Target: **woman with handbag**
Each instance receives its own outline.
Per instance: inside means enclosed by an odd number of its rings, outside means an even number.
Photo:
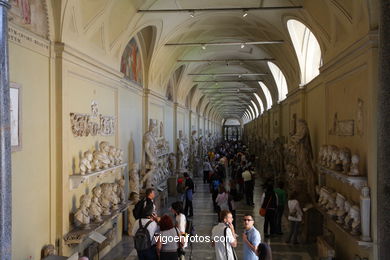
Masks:
[[[293,244],[298,244],[298,240],[297,239],[299,234],[300,226],[302,222],[303,213],[298,200],[297,199],[297,194],[298,193],[294,192],[289,196],[288,204],[289,214],[288,219],[290,223],[290,233],[286,242],[286,243],[290,243],[292,241]]]
[[[176,260],[179,258],[179,254],[182,249],[183,243],[183,237],[179,235],[179,230],[174,226],[171,217],[167,215],[163,215],[161,218],[159,223],[160,227],[160,232],[156,242],[156,249],[160,260]],[[181,239],[173,239],[178,236]]]
[[[276,233],[275,226],[275,215],[278,203],[277,201],[277,197],[274,191],[273,186],[269,185],[265,186],[265,191],[263,195],[264,196],[262,205],[259,213],[260,213],[261,216],[265,217],[264,226],[264,236],[267,238]],[[268,229],[270,229],[270,233],[268,233]]]

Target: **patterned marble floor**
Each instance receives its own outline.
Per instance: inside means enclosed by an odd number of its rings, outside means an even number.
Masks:
[[[255,187],[254,197],[255,207],[247,206],[243,199],[238,205],[236,214],[237,222],[237,234],[241,235],[243,231],[241,219],[245,213],[251,213],[255,218],[255,226],[260,232],[263,241],[267,241],[271,246],[273,255],[273,260],[306,260],[315,259],[315,245],[291,245],[284,243],[286,235],[282,235],[264,239],[263,230],[263,226],[264,218],[258,215],[260,200],[261,186],[258,180]],[[211,199],[211,195],[207,184],[204,184],[200,178],[195,178],[196,192],[194,196],[194,216],[193,221],[196,233],[199,235],[210,235],[212,227],[217,223],[217,219],[216,215],[213,211],[213,205]],[[105,260],[134,260],[138,258],[136,252],[133,248],[133,240],[129,237],[125,237],[121,243],[116,246],[113,250],[102,259]],[[215,259],[214,249],[210,244],[202,243],[193,243],[192,250],[187,249],[186,259]],[[240,238],[236,250],[238,258],[242,260],[242,242]],[[285,233],[287,233],[287,226],[284,226]],[[287,225],[286,219],[284,224]]]

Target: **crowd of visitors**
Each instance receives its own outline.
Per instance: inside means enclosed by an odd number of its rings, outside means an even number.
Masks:
[[[240,142],[224,142],[211,151],[209,151],[203,161],[203,183],[209,185],[210,195],[217,218],[218,224],[212,228],[212,237],[217,236],[225,237],[225,241],[212,241],[216,255],[216,259],[238,259],[234,249],[237,245],[239,237],[236,233],[236,204],[241,201],[250,207],[255,206],[254,197],[261,198],[261,208],[259,214],[264,217],[264,238],[283,234],[282,225],[282,219],[286,207],[288,211],[288,219],[290,223],[290,231],[286,243],[298,243],[298,237],[303,217],[303,213],[295,193],[290,194],[287,199],[287,193],[284,189],[284,183],[280,181],[275,185],[272,178],[263,181],[263,194],[254,194],[254,190],[256,178],[256,158],[248,153],[246,147]],[[183,178],[179,178],[177,184],[178,201],[174,202],[171,207],[174,218],[164,214],[161,218],[156,215],[154,203],[154,189],[146,190],[145,198],[139,202],[142,206],[142,211],[138,214],[138,218],[133,227],[134,240],[139,259],[179,259],[183,257],[188,240],[184,239],[189,233],[187,224],[194,214],[193,203],[195,188],[194,182],[188,173],[184,173]],[[262,243],[261,235],[254,225],[254,217],[248,213],[241,219],[245,231],[242,235],[243,249],[243,260],[262,259],[269,260],[273,257],[268,243]],[[165,236],[177,236],[181,238],[177,241],[165,243],[160,238]]]

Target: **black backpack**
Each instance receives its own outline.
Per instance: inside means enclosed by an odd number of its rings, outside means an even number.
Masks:
[[[137,202],[133,210],[133,215],[136,220],[141,218],[142,217],[143,209],[145,208],[146,204],[146,200],[145,198]]]
[[[147,228],[150,223],[154,221],[150,220],[147,222],[145,226],[142,226],[142,222],[140,218],[139,220],[139,227],[134,237],[134,246],[137,251],[140,251],[145,250],[151,248],[151,242],[150,234]]]

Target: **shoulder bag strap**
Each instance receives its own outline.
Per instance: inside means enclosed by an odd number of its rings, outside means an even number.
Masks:
[[[227,243],[227,231],[228,227],[225,227],[224,231],[225,245],[226,259],[229,260],[228,258]]]
[[[181,237],[180,236],[177,228],[175,226],[175,230],[179,239],[178,242],[178,248],[182,248],[182,244],[180,240]]]

